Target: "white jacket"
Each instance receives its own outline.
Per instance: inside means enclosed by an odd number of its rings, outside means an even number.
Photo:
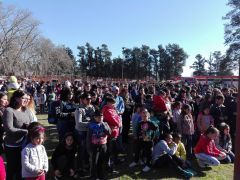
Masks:
[[[42,169],[46,172],[48,171],[48,157],[44,146],[42,145],[34,145],[31,143],[29,143],[22,151],[21,155],[22,167],[22,176],[23,178],[28,177],[36,177],[38,176],[38,172],[41,168]]]

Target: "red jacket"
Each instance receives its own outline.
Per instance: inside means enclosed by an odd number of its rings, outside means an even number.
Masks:
[[[216,148],[214,140],[209,139],[207,136],[203,135],[202,134],[197,144],[194,149],[195,154],[202,153],[204,153],[211,156],[217,157],[219,156],[221,152],[220,150]]]
[[[167,111],[167,109],[165,101],[161,96],[154,95],[153,98],[153,110],[156,112],[162,112]]]
[[[2,156],[0,156],[0,179],[2,180],[6,178],[6,173],[4,163]]]
[[[105,105],[102,110],[103,116],[104,121],[107,122],[112,131],[111,135],[109,136],[114,138],[118,137],[119,133],[119,128],[121,124],[121,119],[119,115],[118,115],[116,110],[115,107],[107,105]]]

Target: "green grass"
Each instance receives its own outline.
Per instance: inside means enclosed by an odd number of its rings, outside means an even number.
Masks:
[[[167,180],[173,179],[177,180],[182,179],[181,177],[169,168],[155,169],[154,169],[147,173],[142,173],[141,170],[142,167],[138,167],[131,169],[127,166],[131,163],[132,157],[132,153],[131,142],[130,144],[127,148],[127,155],[123,155],[125,158],[125,162],[124,162],[120,165],[119,165],[115,168],[121,173],[116,176],[109,176],[109,179],[119,179],[123,180],[132,179],[169,179]],[[233,164],[223,164],[219,166],[215,167],[211,167],[204,169],[199,168],[195,160],[192,162],[193,168],[197,173],[197,175],[190,179],[197,180],[195,179],[208,180],[229,180],[233,179],[233,168],[234,168]],[[57,126],[48,124],[47,119],[46,121],[47,115],[38,115],[38,118],[39,122],[43,124],[46,128],[46,136],[47,138],[44,145],[46,147],[49,158],[51,157],[52,153],[58,142],[56,128],[56,127]],[[53,179],[53,172],[51,168],[51,163],[49,163],[50,167],[49,171],[47,175],[47,180],[49,180]]]

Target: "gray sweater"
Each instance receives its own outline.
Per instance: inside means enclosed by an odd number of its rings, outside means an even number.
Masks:
[[[87,107],[82,105],[77,109],[76,108],[75,115],[75,128],[78,132],[83,131],[88,131],[88,124],[93,117],[95,110],[93,106],[91,105]]]
[[[3,117],[3,123],[4,129],[6,133],[4,140],[7,146],[13,146],[17,147],[22,145],[24,138],[27,134],[28,132],[26,128],[26,125],[29,125],[32,117],[29,110],[27,109],[24,111],[18,111],[10,107],[8,107],[5,111]]]

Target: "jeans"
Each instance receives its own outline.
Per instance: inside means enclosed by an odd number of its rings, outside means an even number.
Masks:
[[[149,166],[151,165],[151,158],[153,143],[152,141],[146,141],[138,140],[136,146],[137,146],[135,154],[134,161],[135,162],[137,163],[139,160],[140,156],[140,152],[143,151],[143,158],[146,158],[146,165]]]
[[[198,153],[200,154],[195,154],[196,158],[200,161],[201,161],[205,164],[209,165],[210,166],[216,166],[220,165],[220,161],[218,161],[223,159],[215,157],[205,154],[206,153]]]
[[[182,141],[186,149],[187,157],[187,159],[191,158],[192,155],[193,143],[192,141],[193,135],[189,135],[183,134],[182,137]]]
[[[77,168],[84,169],[84,165],[87,165],[89,162],[89,155],[87,149],[87,131],[75,131],[75,138],[76,136],[78,146],[77,151]]]
[[[224,163],[233,163],[235,159],[235,155],[232,151],[228,151],[230,152],[226,153],[227,156],[226,157],[224,160],[221,161]]]
[[[106,156],[107,154],[107,146],[106,144],[102,144],[96,145],[92,144],[91,147],[90,157],[91,157],[90,163],[90,167],[91,175],[92,177],[97,178],[104,179],[105,175],[105,173],[107,162]]]

